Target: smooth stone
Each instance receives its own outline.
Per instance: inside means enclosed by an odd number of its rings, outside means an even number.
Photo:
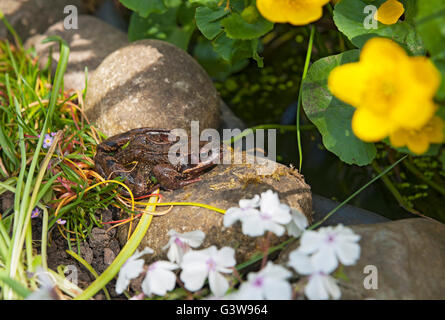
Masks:
[[[258,175],[258,165],[243,164],[237,165],[219,165],[210,171],[201,176],[202,180],[175,191],[162,191],[163,198],[162,202],[196,202],[210,205],[222,209],[237,207],[240,199],[250,199],[270,189],[279,194],[280,201],[303,212],[310,222],[312,219],[312,207],[310,186],[305,183],[303,176],[299,174],[297,170],[275,163],[276,167],[271,175]],[[173,229],[181,233],[197,230],[201,230],[207,235],[200,249],[214,245],[219,248],[230,246],[236,250],[236,258],[238,263],[248,260],[254,254],[260,251],[264,237],[248,237],[241,232],[241,227],[239,221],[227,229],[223,225],[223,214],[218,213],[204,208],[192,206],[174,206],[172,210],[163,216],[154,216],[151,225],[139,246],[139,251],[148,246],[154,250],[154,254],[144,256],[148,263],[160,259],[166,259],[166,251],[162,250],[169,240],[168,231]],[[128,223],[118,229],[118,235],[121,245],[126,242],[128,231]],[[285,233],[283,237],[271,236],[271,246],[276,245],[289,237]],[[168,207],[159,207],[157,211],[164,211]]]
[[[157,40],[139,40],[115,51],[104,60],[92,75],[89,81],[85,104],[85,111],[90,121],[94,122],[101,131],[110,136],[139,127],[145,127],[169,129],[181,128],[189,131],[191,120],[199,121],[200,130],[211,128],[218,129],[220,120],[219,107],[220,102],[218,94],[210,78],[199,64],[189,55],[184,51],[169,43]]]
[[[58,21],[62,20],[69,15],[64,13],[65,6],[70,5],[75,5],[78,10],[78,15],[87,11],[81,0],[0,0],[0,9],[3,13],[5,17],[15,30],[23,42],[27,40],[31,36],[45,32],[48,28],[50,26]],[[0,38],[7,38],[13,40],[12,36],[2,22],[0,24]]]
[[[380,300],[397,299],[444,299],[445,285],[445,226],[441,223],[420,218],[414,218],[370,225],[358,225],[349,227],[360,236],[361,255],[355,266],[344,266],[343,272],[349,280],[340,280],[340,286],[342,293],[342,299],[348,300],[355,299],[376,299]],[[364,285],[365,279],[371,274],[363,272],[367,265],[375,266],[377,270],[377,289],[366,289]],[[280,255],[278,262],[287,265],[289,253],[300,246],[297,240],[289,245]]]
[[[339,209],[323,223],[323,226],[336,225],[340,223],[344,225],[373,224],[391,221],[390,220],[378,214],[361,208],[346,204]],[[340,203],[313,193],[312,198],[313,202],[314,220],[318,221],[324,218],[329,212],[337,207]]]
[[[41,41],[49,36],[59,36],[69,44],[70,50],[70,54],[66,72],[64,76],[64,85],[66,90],[77,90],[82,91],[85,86],[85,68],[88,67],[88,79],[106,57],[114,51],[128,44],[127,37],[125,33],[95,17],[90,15],[79,15],[78,22],[79,29],[75,30],[64,30],[63,20],[53,25],[42,35],[37,35],[29,39],[25,44],[25,49],[34,46],[39,57],[39,63],[42,68],[46,65],[49,57],[50,49],[53,57],[52,69],[54,74],[55,72],[60,55],[59,50],[59,45],[55,43],[42,44]]]
[[[223,129],[239,129],[242,131],[247,128],[245,124],[240,118],[236,116],[233,112],[221,98],[220,103],[220,112],[221,118],[220,129],[221,133]]]

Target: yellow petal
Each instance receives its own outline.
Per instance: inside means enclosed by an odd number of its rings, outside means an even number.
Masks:
[[[257,6],[258,10],[262,15],[265,18],[270,21],[278,23],[283,23],[288,22],[295,25],[304,25],[320,19],[322,15],[322,6],[330,1],[328,0],[295,0],[291,1],[287,0],[257,0]]]
[[[408,130],[400,129],[395,131],[390,134],[390,141],[392,146],[396,148],[398,148],[402,147],[406,145],[408,140],[409,140],[409,135],[407,131]]]
[[[412,77],[418,81],[414,85],[425,90],[425,94],[430,97],[434,97],[441,83],[441,75],[431,60],[426,57],[419,56],[410,58],[411,70],[413,73]]]
[[[389,25],[395,24],[403,14],[404,12],[404,8],[403,4],[396,0],[388,0],[379,7],[376,13],[375,19],[379,21],[384,24]]]
[[[264,18],[270,21],[278,23],[287,23],[287,17],[286,13],[288,9],[288,5],[285,1],[267,0],[257,0],[256,3],[258,10]]]
[[[362,99],[363,94],[366,89],[366,80],[370,75],[363,69],[363,65],[359,63],[349,63],[337,67],[332,70],[328,78],[328,87],[332,94],[343,101],[355,107],[359,106]]]
[[[412,152],[416,154],[420,155],[428,151],[430,144],[428,139],[425,134],[420,134],[412,138],[407,142],[408,149]]]
[[[426,125],[432,117],[436,111],[437,107],[432,100],[426,99],[421,99],[417,97],[411,93],[407,91],[399,94],[400,98],[396,106],[395,105],[388,116],[394,121],[394,125],[397,127],[409,129],[419,129]]]
[[[397,67],[406,62],[408,62],[408,56],[403,48],[393,41],[387,38],[375,37],[366,42],[366,43],[362,49],[360,56],[360,61],[370,65],[370,68],[386,70],[386,72],[390,73],[393,69],[397,70]]]
[[[440,143],[444,142],[444,124],[443,120],[439,117],[436,116],[431,120],[430,125],[430,129],[428,133],[428,137],[429,137],[431,143]]]
[[[381,117],[377,116],[373,113],[366,109],[362,108],[357,109],[353,116],[352,123],[352,128],[355,135],[360,139],[367,142],[376,142],[381,140],[388,136],[391,131],[391,125],[387,117]]]
[[[305,25],[315,21],[319,20],[322,16],[323,11],[321,6],[311,6],[303,9],[305,10],[292,10],[287,13],[287,18],[288,22],[294,25]]]

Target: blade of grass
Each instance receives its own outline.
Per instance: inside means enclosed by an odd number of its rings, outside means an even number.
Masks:
[[[370,181],[363,186],[332,210],[322,219],[318,222],[312,225],[307,229],[311,230],[316,228],[319,226],[342,207],[370,185],[384,176],[390,171],[397,165],[407,158],[408,155],[406,155],[388,167]]]
[[[70,250],[66,250],[66,252],[74,258],[80,263],[97,279],[99,276],[97,273],[89,263],[80,256],[74,252]],[[103,290],[108,300],[111,300],[111,298],[108,291],[105,286],[104,286]]]
[[[16,229],[13,230],[13,242],[12,251],[9,268],[9,274],[11,278],[14,278],[16,273],[20,255],[22,249],[26,227],[22,227],[29,222],[31,212],[33,208],[29,204],[29,196],[33,182],[34,173],[36,168],[41,148],[43,144],[44,133],[46,132],[52,121],[52,116],[54,112],[57,99],[63,80],[63,76],[66,70],[70,50],[67,44],[59,38],[53,38],[51,39],[58,39],[60,46],[60,53],[59,62],[56,71],[54,83],[50,99],[47,116],[44,123],[28,172],[28,177],[26,182],[21,200],[19,213],[16,216],[19,221]],[[24,174],[25,167],[21,167],[20,174]],[[37,196],[37,191],[32,194]],[[29,214],[25,214],[27,210]],[[24,146],[23,140],[21,143]],[[28,217],[27,221],[24,220]],[[43,168],[45,171],[46,167]]]
[[[9,289],[10,288],[21,297],[26,298],[31,292],[29,289],[24,286],[19,282],[12,279],[8,276],[7,272],[0,270],[0,281],[8,285]]]

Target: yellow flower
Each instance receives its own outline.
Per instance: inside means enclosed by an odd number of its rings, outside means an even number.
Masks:
[[[304,25],[320,19],[322,15],[322,7],[330,0],[256,0],[257,8],[264,18],[270,21],[278,23],[290,23],[294,25]]]
[[[375,15],[375,19],[379,21],[384,24],[389,25],[395,24],[403,14],[405,10],[403,4],[396,0],[388,0],[379,7]]]
[[[375,142],[387,137],[390,133],[399,129],[418,129],[424,126],[434,114],[437,108],[433,100],[441,81],[440,74],[430,60],[425,57],[409,57],[402,48],[390,39],[382,38],[371,38],[362,49],[359,62],[345,64],[335,68],[329,75],[328,86],[333,95],[356,108],[352,121],[352,128],[356,136],[366,142]]]
[[[411,152],[419,155],[424,153],[428,150],[431,143],[442,143],[444,139],[444,124],[443,120],[439,117],[435,115],[423,128],[416,130],[412,130],[400,129],[391,133],[390,136],[390,140],[391,144],[395,147],[400,147],[407,146]]]

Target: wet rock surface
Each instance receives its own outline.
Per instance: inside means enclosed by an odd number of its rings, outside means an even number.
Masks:
[[[64,76],[64,81],[65,89],[79,90],[83,90],[85,86],[85,68],[88,67],[88,78],[92,74],[104,59],[112,52],[128,44],[127,37],[125,33],[113,27],[99,19],[90,15],[80,15],[78,19],[78,29],[65,30],[62,20],[53,25],[42,35],[37,35],[29,39],[25,44],[26,48],[34,46],[39,57],[40,66],[44,67],[47,63],[51,49],[53,61],[52,65],[53,73],[55,73],[59,57],[59,45],[55,43],[42,44],[41,41],[49,36],[59,36],[67,42],[70,48],[70,54],[66,72]]]
[[[219,106],[219,97],[210,78],[198,63],[184,51],[166,42],[155,40],[139,40],[113,52],[99,66],[91,77],[86,98],[86,113],[90,120],[95,123],[102,132],[109,136],[135,128],[146,127],[170,129],[180,128],[190,130],[190,122],[194,120],[199,121],[200,129],[211,128],[217,129],[220,121]]]
[[[231,207],[237,207],[240,199],[247,199],[270,189],[279,194],[280,201],[303,212],[312,221],[312,208],[310,187],[304,181],[303,177],[296,171],[280,164],[276,164],[276,168],[272,175],[257,175],[256,166],[245,164],[243,165],[219,165],[209,172],[201,176],[202,181],[190,185],[181,189],[170,192],[161,192],[164,197],[163,202],[196,202],[210,205],[222,209],[227,209]],[[206,235],[202,248],[214,245],[218,247],[229,246],[235,249],[238,264],[248,259],[260,250],[263,243],[264,237],[253,238],[243,235],[239,223],[224,229],[222,214],[203,208],[192,206],[174,206],[170,212],[162,216],[155,216],[149,229],[138,248],[151,247],[156,252],[151,255],[146,255],[145,259],[149,262],[159,259],[166,259],[166,252],[161,249],[169,240],[167,233],[171,228],[181,233],[201,229]],[[126,241],[128,229],[128,223],[119,229],[118,234],[121,245]],[[287,235],[280,238],[274,236],[271,241],[271,245],[275,245],[287,238]],[[157,211],[165,211],[166,207],[159,207]]]
[[[78,14],[84,13],[86,10],[81,0],[0,0],[0,10],[4,13],[5,17],[15,30],[20,38],[24,41],[28,38],[34,35],[44,33],[48,28],[50,26],[58,21],[63,20],[69,13],[65,14],[64,11],[65,6],[70,5],[76,6]],[[7,29],[2,22],[0,25],[0,38],[6,38],[13,39],[7,30]]]
[[[377,224],[351,226],[354,232],[360,235],[361,256],[356,265],[344,267],[343,271],[349,280],[340,280],[340,286],[342,293],[342,299],[445,299],[445,272],[443,267],[445,263],[445,226],[441,223],[419,218],[415,218]],[[369,271],[364,273],[365,266],[375,266],[377,271],[377,289],[366,289],[364,285],[365,278],[370,275]],[[293,242],[281,253],[278,262],[287,264],[289,253],[300,246],[298,242]],[[371,283],[369,278],[367,283]]]

